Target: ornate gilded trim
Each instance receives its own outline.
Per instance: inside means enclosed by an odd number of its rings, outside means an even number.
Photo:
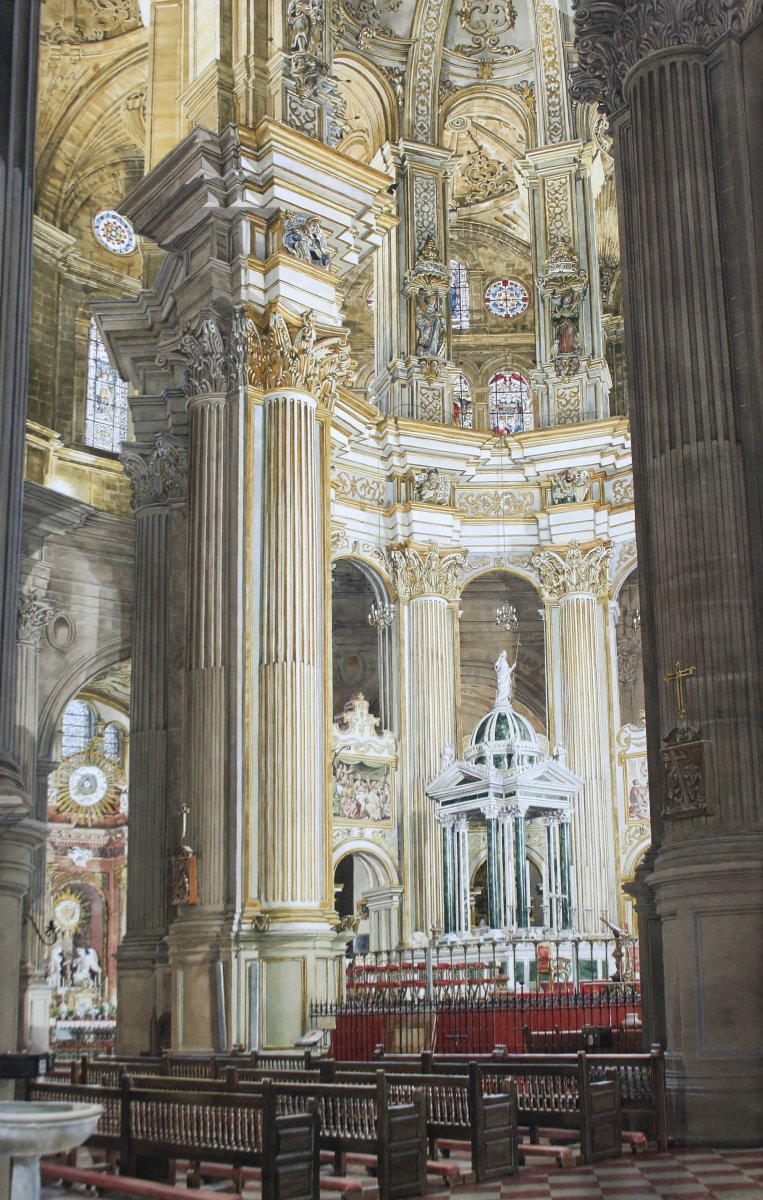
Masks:
[[[538,571],[541,587],[547,599],[556,600],[575,593],[591,593],[597,596],[607,596],[609,591],[609,568],[612,552],[610,546],[598,545],[583,554],[576,540],[571,539],[566,556],[549,549],[533,556],[532,563]]]

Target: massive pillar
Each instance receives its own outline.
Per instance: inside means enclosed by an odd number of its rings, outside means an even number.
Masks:
[[[433,925],[442,928],[442,841],[434,804],[427,796],[426,787],[439,771],[443,747],[456,745],[456,599],[467,552],[460,550],[440,550],[434,542],[423,548],[407,543],[389,550],[399,598],[402,627],[405,679],[404,741],[408,748],[406,770],[409,799],[404,831],[403,854],[409,910],[406,914],[406,930],[429,934]]]
[[[763,588],[761,478],[761,360],[758,232],[754,214],[760,171],[760,65],[763,37],[759,5],[750,0],[709,0],[688,8],[675,0],[656,6],[621,0],[619,4],[580,4],[577,20],[580,63],[576,86],[580,97],[605,102],[614,136],[623,267],[643,639],[653,848],[636,884],[639,924],[649,969],[649,1004],[662,1010],[652,1027],[664,1024],[671,1133],[692,1142],[759,1142],[763,1125],[763,846],[761,667],[763,659]],[[676,719],[672,687],[663,680],[677,660],[697,671],[686,687],[688,720]],[[683,751],[660,746],[670,732]]]
[[[584,554],[574,540],[564,555],[548,549],[534,557],[547,605],[547,623],[550,628],[551,660],[548,667],[554,696],[551,742],[565,745],[570,767],[583,781],[583,788],[575,804],[574,819],[571,826],[571,848],[577,887],[577,912],[572,916],[576,928],[592,933],[600,933],[602,912],[612,920],[616,914],[613,814],[607,660],[609,549],[596,545]]]
[[[17,4],[3,6],[0,12],[0,40],[3,46],[3,69],[0,73],[0,290],[3,296],[3,319],[0,323],[0,960],[4,965],[0,987],[0,1052],[17,1049],[22,903],[30,882],[35,849],[44,843],[45,826],[30,817],[30,800],[16,760],[15,731],[17,600],[20,550],[31,269],[35,123],[39,6],[32,0],[19,0]],[[7,1096],[8,1084],[0,1084],[0,1099]],[[4,1186],[4,1173],[0,1171],[0,1193]]]
[[[168,720],[170,699],[169,628],[172,595],[171,540],[180,522],[179,507],[186,502],[188,448],[158,434],[151,445],[125,447],[121,460],[132,483],[136,527],[134,632],[132,660],[130,805],[129,824],[130,856],[140,872],[140,885],[127,889],[126,932],[118,951],[119,983],[118,1050],[131,1055],[147,1049],[151,1031],[169,1005],[166,972],[167,951],[164,942],[169,921],[168,856],[170,851],[168,813]]]

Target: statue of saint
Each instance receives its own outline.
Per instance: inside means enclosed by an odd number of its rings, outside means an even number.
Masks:
[[[502,650],[494,665],[497,682],[495,704],[511,704],[513,685],[513,677],[516,667],[516,661],[509,667],[506,651]]]

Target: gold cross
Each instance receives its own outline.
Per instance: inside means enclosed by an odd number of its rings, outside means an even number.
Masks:
[[[678,714],[679,718],[686,718],[686,710],[683,680],[696,674],[696,668],[693,666],[682,668],[680,660],[676,660],[673,672],[664,674],[664,680],[667,682],[675,682],[676,690],[676,698]]]

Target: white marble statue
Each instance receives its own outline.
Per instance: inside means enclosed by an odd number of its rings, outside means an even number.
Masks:
[[[511,704],[513,687],[513,678],[516,667],[516,661],[510,666],[508,662],[506,651],[502,650],[494,665],[496,676],[496,694],[495,701],[496,705],[503,704]]]
[[[101,969],[97,952],[94,948],[90,947],[86,949],[80,947],[76,953],[72,971],[72,981],[75,986],[87,986],[92,982],[99,986],[101,981]]]

